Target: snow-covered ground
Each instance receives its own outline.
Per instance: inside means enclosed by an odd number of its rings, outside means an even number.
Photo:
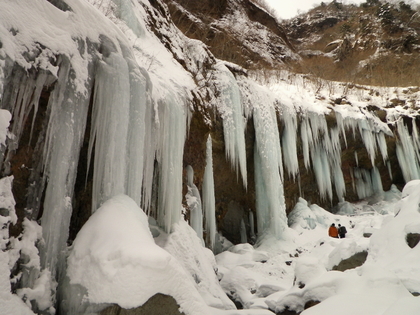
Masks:
[[[247,308],[255,309],[268,308],[278,313],[287,310],[299,313],[317,315],[336,314],[338,309],[342,314],[417,314],[420,310],[420,299],[417,295],[420,289],[419,247],[410,248],[407,244],[406,237],[407,233],[420,233],[419,221],[420,181],[412,181],[403,189],[402,200],[395,189],[387,194],[387,200],[371,205],[366,201],[355,205],[349,204],[343,205],[341,215],[334,215],[315,205],[309,205],[302,198],[289,216],[290,231],[290,241],[280,242],[269,238],[256,247],[243,244],[237,245],[216,256],[220,272],[223,276],[221,284],[225,291]],[[364,251],[368,253],[366,262],[362,265],[343,271],[333,270],[344,260]],[[328,228],[331,223],[345,225],[348,232],[343,240],[328,237]],[[311,302],[316,305],[309,308]]]
[[[335,314],[338,308],[345,314],[396,314],[415,315],[420,310],[420,264],[420,246],[410,248],[407,243],[407,233],[420,234],[420,180],[408,182],[401,194],[396,190],[387,193],[383,201],[372,205],[366,201],[355,205],[347,204],[342,206],[340,215],[332,214],[316,205],[310,205],[301,198],[289,217],[288,239],[280,241],[268,237],[253,247],[249,244],[235,245],[214,257],[210,251],[202,246],[202,242],[189,225],[182,221],[177,226],[174,232],[168,235],[156,226],[129,197],[121,195],[109,200],[92,216],[76,238],[68,260],[68,274],[71,284],[81,284],[85,289],[84,304],[116,303],[127,308],[141,305],[150,297],[159,292],[173,295],[186,314],[272,314],[268,309],[278,312],[288,309],[307,314]],[[28,306],[16,295],[10,292],[10,274],[9,263],[15,259],[15,251],[1,251],[0,256],[0,314],[32,314]],[[39,227],[25,223],[26,237],[20,240],[20,248],[36,260],[37,252],[31,244],[39,237]],[[368,253],[366,262],[362,265],[344,272],[333,270],[341,261],[363,251]],[[344,239],[335,239],[328,236],[327,231],[331,223],[347,226],[348,233]],[[10,180],[2,180],[2,207],[13,207],[13,196],[6,191],[10,190]],[[247,310],[234,310],[233,304],[221,290],[232,298]],[[37,297],[42,303],[44,284],[37,286],[40,293]],[[304,310],[306,304],[311,302],[322,302]]]
[[[267,237],[254,246],[243,244],[227,247],[225,251],[214,257],[210,250],[205,248],[193,229],[182,220],[171,234],[167,234],[155,225],[127,195],[116,196],[104,204],[89,220],[78,235],[72,247],[68,261],[68,274],[70,285],[66,291],[69,297],[69,313],[85,314],[91,304],[105,305],[115,303],[127,308],[139,306],[156,293],[173,295],[185,314],[248,314],[261,315],[288,310],[307,315],[335,314],[338,308],[343,314],[414,315],[420,313],[420,245],[410,248],[406,238],[409,233],[420,234],[420,180],[415,180],[407,184],[401,194],[396,190],[387,193],[387,199],[375,204],[361,203],[343,205],[341,214],[332,214],[316,205],[310,205],[301,198],[289,217],[290,227],[287,231],[287,239],[281,241]],[[0,314],[33,314],[27,305],[16,295],[10,292],[9,263],[14,260],[15,251],[0,252]],[[368,253],[366,261],[360,265],[344,271],[333,270],[344,260],[364,251]],[[348,232],[343,240],[328,237],[328,228],[331,223],[345,225]],[[26,223],[26,240],[36,240],[39,236],[39,229]],[[20,248],[36,258],[37,252],[30,242],[22,240]],[[39,303],[45,298],[46,282],[37,286]],[[13,197],[9,195],[1,200],[3,204],[13,204]],[[244,310],[237,310],[227,296],[231,296]],[[84,289],[76,289],[79,283]],[[308,308],[309,303],[317,304]]]

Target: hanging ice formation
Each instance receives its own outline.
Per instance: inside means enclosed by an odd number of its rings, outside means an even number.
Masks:
[[[296,112],[291,115],[287,110],[283,111],[283,121],[285,125],[282,138],[282,144],[284,155],[285,167],[293,178],[297,173],[297,167],[293,161],[297,161],[297,154],[292,139],[296,139],[296,133],[299,128],[302,145],[302,151],[304,164],[307,170],[312,169],[314,172],[321,198],[332,200],[333,196],[333,191],[335,191],[339,201],[344,201],[346,190],[343,173],[341,167],[341,150],[347,146],[347,139],[348,133],[355,137],[357,132],[360,136],[364,144],[370,158],[372,165],[375,166],[375,160],[378,148],[382,156],[384,163],[387,162],[388,156],[385,135],[392,136],[391,132],[387,126],[378,122],[373,116],[368,113],[347,116],[343,117],[339,109],[333,109],[336,120],[336,126],[328,126],[326,120],[325,113],[312,112],[308,110],[302,113],[298,119],[301,127],[297,128],[295,122],[298,115]],[[366,197],[367,189],[359,187],[357,190],[360,198]],[[375,191],[379,184],[375,186],[371,185],[372,181],[369,180],[370,191]],[[355,176],[361,178],[357,170]],[[290,156],[291,151],[295,157]],[[357,152],[355,158],[357,164]]]
[[[356,191],[358,195],[361,199],[369,197],[375,194],[383,194],[383,188],[381,179],[380,174],[377,168],[374,167],[370,170],[355,168],[354,171],[354,176]]]
[[[218,105],[218,109],[221,114],[223,125],[225,148],[227,158],[228,158],[238,175],[241,174],[245,188],[246,188],[247,184],[246,153],[245,150],[245,122],[244,111],[241,98],[239,86],[233,74],[220,62],[218,63],[219,77],[218,88],[221,94],[221,99]]]
[[[285,167],[288,171],[289,175],[293,178],[298,174],[299,170],[297,155],[297,131],[296,133],[297,125],[296,117],[295,113],[291,113],[287,107],[283,109],[281,117],[281,121],[284,126],[283,134],[281,139],[284,164]]]
[[[403,175],[405,181],[407,182],[414,179],[420,179],[420,165],[419,167],[420,159],[420,140],[417,127],[413,118],[412,123],[412,134],[410,135],[407,127],[402,119],[399,119],[396,124],[397,124],[397,130],[399,138],[396,149],[398,159]]]
[[[216,233],[217,232],[216,228],[215,205],[214,180],[213,168],[212,147],[212,139],[209,134],[206,145],[206,164],[203,181],[203,207],[205,215],[206,242],[211,249],[214,249]]]

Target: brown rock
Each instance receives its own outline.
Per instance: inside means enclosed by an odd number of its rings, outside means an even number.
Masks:
[[[179,307],[175,299],[171,296],[166,295],[158,293],[149,299],[146,303],[139,307],[131,309],[124,309],[117,305],[112,306],[107,308],[100,313],[100,315],[163,315],[161,314],[170,315],[184,315],[184,313],[180,312]]]

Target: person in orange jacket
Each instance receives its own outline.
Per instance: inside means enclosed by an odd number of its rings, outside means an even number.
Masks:
[[[337,228],[336,228],[334,223],[333,222],[329,228],[329,229],[328,233],[330,237],[338,238],[338,232]]]

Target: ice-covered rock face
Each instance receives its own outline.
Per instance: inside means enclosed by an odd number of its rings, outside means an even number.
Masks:
[[[321,86],[314,85],[304,77],[281,72],[269,84],[261,85],[244,69],[232,63],[217,60],[201,42],[184,37],[172,23],[165,5],[159,1],[137,1],[93,2],[97,7],[80,0],[44,1],[21,0],[18,4],[10,1],[0,3],[0,105],[11,114],[11,122],[2,153],[2,175],[15,175],[14,188],[18,223],[25,219],[40,220],[45,245],[41,250],[41,265],[61,285],[68,247],[90,215],[109,199],[119,194],[127,194],[169,234],[182,217],[187,183],[185,166],[192,165],[195,175],[189,180],[197,201],[200,194],[205,215],[193,223],[209,247],[216,248],[216,232],[220,230],[234,242],[248,241],[267,236],[282,239],[287,228],[286,213],[302,195],[312,203],[330,206],[339,201],[368,197],[385,198],[382,191],[388,189],[383,179],[399,184],[420,176],[416,102],[410,108],[385,108],[396,95],[407,101],[418,98],[419,92],[400,89],[382,91],[321,81]],[[387,114],[380,119],[370,108],[372,103]],[[2,132],[9,117],[3,116],[0,126]],[[205,232],[199,226],[204,220]],[[308,226],[313,223],[308,216]]]

